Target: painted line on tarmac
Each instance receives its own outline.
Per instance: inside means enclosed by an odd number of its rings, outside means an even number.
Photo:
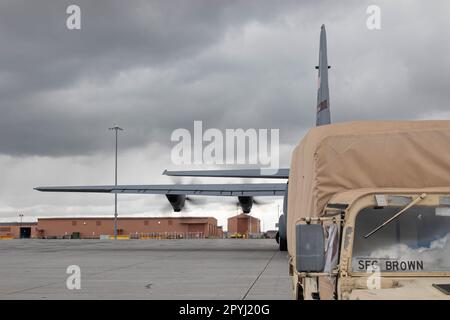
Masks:
[[[258,275],[246,292],[242,299],[240,300],[245,300],[251,290],[256,283],[259,279],[261,276],[265,271],[273,259],[278,252],[279,251],[275,251],[273,255],[270,258],[263,269]]]

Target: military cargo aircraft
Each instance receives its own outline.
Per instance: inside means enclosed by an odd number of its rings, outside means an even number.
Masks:
[[[254,197],[268,196],[272,197],[277,196],[284,197],[283,206],[283,212],[280,216],[278,224],[279,228],[277,239],[281,251],[287,251],[286,219],[287,211],[287,200],[288,182],[281,183],[250,183],[228,184],[175,184],[153,185],[107,185],[85,186],[55,186],[37,187],[33,189],[44,192],[73,192],[96,193],[127,194],[162,194],[166,196],[174,211],[179,212],[184,208],[187,197],[192,195],[199,196],[225,196],[236,197],[244,213],[250,213],[252,206],[255,202]],[[316,67],[318,74],[317,108],[316,121],[317,126],[330,124],[330,109],[328,79],[328,72],[329,66],[327,60],[326,26],[322,25],[320,35],[319,63]],[[211,170],[173,171],[164,170],[163,175],[174,176],[207,177],[242,178],[289,179],[289,168],[279,168],[276,173],[257,169],[219,170]]]

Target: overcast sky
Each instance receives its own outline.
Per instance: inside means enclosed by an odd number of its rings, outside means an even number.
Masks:
[[[119,184],[173,183],[171,179],[161,176],[163,169],[197,169],[201,167],[176,166],[171,162],[170,151],[174,144],[170,139],[171,132],[178,128],[193,129],[193,120],[202,120],[206,128],[280,128],[281,164],[288,167],[292,148],[315,122],[316,86],[320,25],[324,23],[327,29],[329,62],[332,66],[329,77],[332,121],[388,119],[449,119],[450,83],[450,1],[346,1],[344,5],[335,1],[209,1],[178,0],[162,1],[92,1],[0,0],[0,219],[16,221],[19,211],[29,220],[38,216],[111,215],[113,211],[113,195],[55,194],[32,191],[35,186],[106,184],[114,183],[114,138],[108,128],[115,122],[125,128],[119,138]],[[171,215],[164,196],[119,196],[119,214],[124,215]],[[215,215],[221,225],[236,212],[235,199],[209,198],[207,204],[192,206],[183,215]],[[264,229],[274,229],[278,201],[272,200],[253,209],[252,214],[263,219]],[[371,3],[381,7],[381,30],[368,30],[366,9]],[[81,7],[81,30],[68,30],[66,9],[72,3]]]

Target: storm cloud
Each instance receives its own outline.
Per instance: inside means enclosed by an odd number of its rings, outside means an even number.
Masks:
[[[181,1],[60,1],[38,0],[33,1],[3,0],[0,4],[0,176],[0,217],[15,217],[20,210],[28,215],[110,213],[112,197],[103,195],[79,195],[43,194],[31,190],[36,185],[113,183],[113,136],[107,129],[115,122],[126,129],[120,136],[120,183],[171,183],[159,173],[170,166],[171,132],[178,128],[192,129],[194,120],[202,120],[207,128],[280,128],[281,163],[287,167],[292,148],[315,122],[316,70],[320,24],[325,23],[327,30],[330,71],[330,93],[332,120],[337,122],[367,119],[448,119],[450,94],[450,22],[446,14],[450,8],[448,1],[346,1],[344,5],[331,1]],[[160,197],[129,196],[121,202],[122,213],[159,212],[165,200]],[[381,7],[381,30],[368,31],[366,9],[371,3]],[[68,30],[66,9],[72,3],[81,7],[81,30]],[[202,214],[214,214],[221,202],[215,202],[198,211]],[[277,212],[276,205],[269,205],[263,211]]]

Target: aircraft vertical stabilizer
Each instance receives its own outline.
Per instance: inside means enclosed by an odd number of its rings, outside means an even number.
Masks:
[[[328,70],[331,66],[328,66],[327,55],[327,49],[326,36],[325,25],[321,26],[320,40],[319,65],[315,67],[318,71],[318,84],[317,105],[316,126],[325,125],[331,123],[330,110],[329,93],[328,80]]]

